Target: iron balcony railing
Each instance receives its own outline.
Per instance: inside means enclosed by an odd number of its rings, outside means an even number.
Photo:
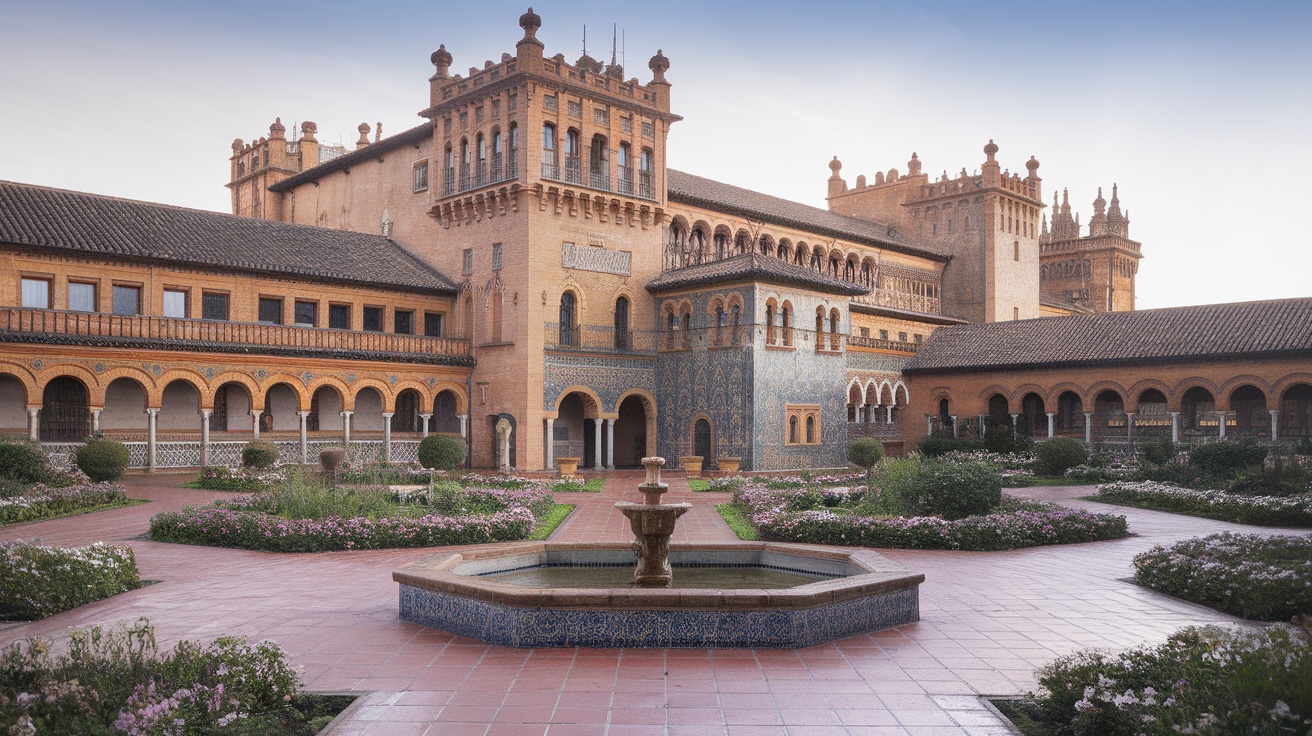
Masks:
[[[890,340],[853,335],[848,337],[848,346],[870,348],[900,352],[916,353],[921,343],[902,341]]]
[[[652,172],[639,172],[636,193],[631,171],[626,167],[618,167],[618,177],[613,179],[608,171],[588,171],[586,184],[589,188],[648,199],[656,199]],[[564,166],[548,160],[542,161],[542,179],[562,182],[581,186],[585,185],[584,172],[580,156],[566,156]]]
[[[545,323],[544,344],[546,349],[597,353],[640,354],[653,354],[656,350],[655,340],[656,332],[648,330],[617,330],[612,326],[586,325],[567,326],[563,328],[557,323]]]
[[[461,165],[458,179],[455,168],[447,168],[444,173],[443,196],[449,196],[519,178],[515,157],[504,158],[500,153],[492,157],[491,167],[486,160],[471,165]],[[547,166],[544,162],[544,178],[549,178],[546,174]]]
[[[583,184],[581,158],[578,156],[571,156],[567,155],[565,158],[564,175],[564,182],[572,184],[579,185]]]
[[[354,331],[300,326],[97,313],[9,307],[0,307],[0,342],[88,345],[175,350],[291,355],[316,355],[331,358],[364,358],[394,362],[473,365],[468,341],[463,339],[377,332]]]
[[[854,296],[850,299],[854,303],[883,307],[887,307],[932,314],[938,314],[940,310],[940,299],[936,297],[931,297],[885,289],[875,289],[869,294]]]
[[[703,348],[716,349],[749,345],[758,345],[771,348],[809,350],[821,353],[841,354],[850,336],[840,333],[831,333],[777,325],[753,324],[741,324],[736,327],[727,324],[722,326],[698,327],[685,330],[677,325],[672,329],[667,328],[658,333],[657,344],[659,351],[666,352]]]

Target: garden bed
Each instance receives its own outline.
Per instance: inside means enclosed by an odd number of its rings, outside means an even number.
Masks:
[[[150,624],[144,620],[70,631],[67,652],[56,656],[50,642],[36,638],[9,646],[0,656],[0,733],[13,734],[209,734],[307,736],[317,734],[356,699],[355,695],[317,695],[300,692],[300,679],[277,644],[267,641],[252,646],[237,637],[222,637],[207,645],[185,641],[166,654],[159,653]]]
[[[145,502],[127,498],[125,490],[120,486],[108,482],[94,483],[84,480],[74,485],[55,487],[37,484],[17,495],[0,498],[0,525],[46,520],[120,507]]]
[[[1099,486],[1097,494],[1089,496],[1087,500],[1190,515],[1232,522],[1264,526],[1282,526],[1300,528],[1312,528],[1312,494],[1285,496],[1252,496],[1213,490],[1193,490],[1170,484],[1153,481],[1119,481]]]
[[[141,585],[133,551],[129,547],[98,542],[85,547],[63,548],[19,540],[0,544],[0,620],[33,620],[43,618],[136,588]]]
[[[1289,537],[1224,533],[1180,542],[1168,548],[1158,546],[1134,558],[1136,582],[1152,589],[1244,618],[1271,621],[1288,620],[1297,615],[1312,615],[1312,535]]]
[[[284,552],[301,552],[472,544],[526,539],[554,504],[546,484],[518,479],[490,480],[471,475],[462,481],[444,481],[423,489],[396,492],[373,488],[330,488],[307,476],[295,475],[269,491],[157,515],[151,519],[151,539],[161,541]]]
[[[1162,646],[1141,648],[1114,655],[1088,650],[1065,657],[1037,671],[1040,689],[1024,698],[992,701],[1027,736],[1054,736],[1061,733],[1118,736],[1194,734],[1257,734],[1265,736],[1308,733],[1312,726],[1312,619],[1302,618],[1289,625],[1277,625],[1263,630],[1238,632],[1215,628],[1189,628],[1176,633]]]
[[[1000,497],[987,513],[970,513],[958,518],[908,514],[890,492],[880,491],[880,485],[891,482],[887,476],[899,474],[898,464],[907,465],[908,461],[895,461],[877,476],[874,491],[864,485],[864,476],[826,477],[813,480],[757,478],[746,479],[734,494],[734,503],[763,540],[889,548],[944,549],[987,551],[1104,540],[1127,536],[1125,517],[1091,513],[1044,502]]]

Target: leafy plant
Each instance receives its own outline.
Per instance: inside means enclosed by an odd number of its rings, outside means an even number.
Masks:
[[[883,490],[899,500],[911,514],[927,516],[939,516],[951,520],[987,513],[1001,501],[1002,476],[995,466],[987,463],[953,463],[927,459],[909,473],[888,476],[884,479]]]
[[[1153,465],[1162,465],[1175,458],[1178,453],[1178,447],[1171,439],[1166,437],[1144,441],[1139,445],[1138,452],[1139,459]]]
[[[0,588],[6,592],[0,599],[0,618],[39,619],[135,588],[139,585],[138,570],[132,548],[120,545],[111,545],[99,542],[80,548],[62,548],[21,541],[0,544]]]
[[[1284,497],[1250,496],[1214,490],[1195,490],[1153,481],[1117,481],[1099,486],[1092,500],[1191,515],[1240,523],[1268,526],[1312,527],[1312,493]]]
[[[852,464],[870,471],[885,457],[885,449],[882,443],[873,438],[861,437],[850,440],[848,448],[848,459]]]
[[[1226,441],[1203,444],[1193,447],[1189,454],[1189,463],[1205,472],[1220,477],[1229,478],[1246,469],[1262,465],[1268,453],[1268,448],[1253,441],[1243,441],[1235,442]]]
[[[0,441],[0,480],[11,480],[30,484],[46,482],[50,479],[51,471],[48,459],[37,444],[32,442]]]
[[[1073,438],[1063,437],[1054,437],[1037,445],[1035,450],[1036,458],[1035,469],[1038,474],[1049,476],[1061,476],[1069,469],[1084,464],[1088,458],[1087,450],[1082,442]]]
[[[1134,558],[1135,578],[1141,585],[1245,618],[1273,621],[1289,619],[1296,615],[1312,615],[1312,536],[1282,537],[1222,533],[1183,541],[1168,547],[1157,546]]]
[[[254,440],[247,443],[243,448],[241,456],[242,467],[261,469],[271,468],[278,462],[279,452],[276,446],[271,442],[260,440]]]
[[[111,481],[122,477],[130,461],[129,453],[125,445],[114,440],[98,439],[91,439],[76,451],[76,461],[79,468],[94,482]]]
[[[447,471],[455,470],[463,460],[465,455],[465,444],[460,438],[442,434],[433,434],[423,439],[420,443],[418,450],[418,459],[423,467]]]

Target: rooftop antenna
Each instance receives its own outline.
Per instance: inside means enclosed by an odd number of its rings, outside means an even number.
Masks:
[[[583,55],[587,57],[586,42],[586,23],[583,26]]]
[[[626,34],[621,34],[621,64],[627,68],[626,55]]]
[[[614,67],[617,60],[616,55],[617,45],[616,47],[617,22],[613,26],[612,55],[611,66]]]

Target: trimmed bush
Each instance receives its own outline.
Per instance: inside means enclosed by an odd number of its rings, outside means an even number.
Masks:
[[[1162,465],[1168,462],[1178,454],[1178,447],[1168,438],[1162,438],[1140,443],[1138,454],[1139,459],[1153,465]]]
[[[82,548],[64,548],[34,544],[24,540],[0,544],[0,588],[6,592],[0,599],[0,618],[39,619],[136,588],[139,584],[138,570],[132,548],[98,542]]]
[[[963,519],[968,516],[986,514],[1000,503],[1002,482],[1000,471],[994,465],[986,463],[962,462],[953,463],[932,460],[923,462],[909,473],[890,474],[883,490],[898,500],[909,513],[920,516],[939,516],[951,520]]]
[[[0,480],[9,480],[30,483],[47,482],[51,474],[48,459],[35,442],[0,442]]]
[[[418,448],[418,458],[421,464],[426,468],[448,471],[457,469],[465,457],[465,446],[462,438],[441,434],[434,434],[422,439]]]
[[[76,451],[76,464],[92,481],[99,482],[115,480],[122,477],[129,463],[129,454],[125,445],[114,440],[92,439]]]
[[[1038,474],[1048,476],[1061,476],[1069,469],[1086,463],[1088,458],[1087,451],[1083,443],[1075,439],[1066,437],[1055,437],[1039,444],[1035,447],[1036,461],[1036,470]]]
[[[982,443],[982,448],[990,453],[1007,454],[1017,451],[1017,442],[1012,430],[1006,426],[998,426],[988,429],[985,433]]]
[[[1251,442],[1230,442],[1226,441],[1203,444],[1193,447],[1189,453],[1189,463],[1208,473],[1222,477],[1231,477],[1246,469],[1263,464],[1268,452],[1267,447]]]
[[[982,443],[970,440],[965,440],[946,435],[935,434],[922,440],[917,448],[924,457],[938,457],[953,452],[967,452],[982,449]]]
[[[848,453],[849,462],[864,469],[869,470],[879,463],[885,457],[885,449],[882,443],[873,438],[864,437],[854,439],[849,442]]]
[[[1312,536],[1282,537],[1222,533],[1180,542],[1168,548],[1157,546],[1134,558],[1136,582],[1149,588],[1245,618],[1269,621],[1287,620],[1297,615],[1312,615],[1312,540]]]
[[[279,460],[279,451],[273,443],[266,441],[256,440],[247,443],[243,448],[241,462],[244,467],[262,469],[270,468]]]

